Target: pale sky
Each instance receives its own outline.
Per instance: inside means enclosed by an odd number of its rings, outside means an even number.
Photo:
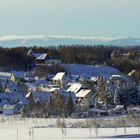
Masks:
[[[0,0],[0,36],[7,35],[62,35],[85,36],[92,36],[101,37],[99,36],[108,37],[120,37],[125,36],[140,37],[140,0]]]

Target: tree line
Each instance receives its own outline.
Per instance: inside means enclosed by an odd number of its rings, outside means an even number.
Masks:
[[[128,68],[130,70],[135,68],[138,69],[140,68],[140,65],[137,65],[129,64],[129,60],[127,60],[119,62],[115,62],[112,60],[111,59],[111,54],[114,50],[118,50],[122,52],[129,51],[135,51],[139,50],[139,46],[125,47],[108,46],[98,45],[94,46],[86,45],[74,45],[68,46],[62,45],[64,46],[59,45],[61,46],[53,47],[55,46],[47,47],[42,47],[38,46],[30,47],[26,47],[6,48],[0,48],[0,68],[8,71],[9,70],[30,70],[34,68],[34,59],[28,56],[27,57],[27,53],[31,48],[33,52],[42,53],[48,53],[48,54],[50,57],[51,58],[59,59],[64,63],[86,64],[88,65],[105,64],[111,66],[113,66],[119,69],[123,72],[126,72]],[[125,67],[126,65],[126,69]]]

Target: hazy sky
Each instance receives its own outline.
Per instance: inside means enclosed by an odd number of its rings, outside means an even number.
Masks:
[[[85,36],[95,36],[114,37],[131,36],[140,37],[140,0],[0,0],[0,35],[38,35],[42,34],[49,35],[64,35]]]

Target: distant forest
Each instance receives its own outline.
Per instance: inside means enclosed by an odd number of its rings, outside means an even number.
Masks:
[[[125,61],[121,60],[122,61],[118,62],[117,63],[112,60],[111,59],[111,55],[114,50],[118,50],[123,52],[126,51],[136,51],[140,49],[140,47],[125,47],[105,46],[99,46],[101,45],[95,46],[94,46],[74,45],[70,46],[46,47],[40,47],[36,46],[32,47],[24,47],[10,48],[6,48],[0,47],[0,69],[3,70],[7,71],[12,70],[30,70],[34,68],[34,59],[26,55],[30,48],[31,50],[32,48],[33,52],[37,52],[48,53],[48,54],[51,58],[55,58],[59,59],[64,63],[84,64],[91,65],[104,65],[113,66],[117,68],[121,71],[125,73],[126,73],[133,69],[140,69],[140,64],[135,65],[126,60]]]

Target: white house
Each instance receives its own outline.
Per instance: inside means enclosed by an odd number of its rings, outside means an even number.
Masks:
[[[77,98],[84,98],[88,97],[91,93],[91,90],[85,89],[81,89],[76,95]]]
[[[16,109],[15,105],[13,105],[5,104],[3,107],[3,114],[6,115],[11,115],[15,114],[16,110]]]
[[[82,84],[78,83],[72,83],[71,85],[67,90],[67,92],[74,92],[75,94],[82,88]]]
[[[58,72],[52,79],[54,84],[55,83],[60,84],[61,88],[65,87],[64,86],[64,85],[63,81],[64,83],[63,79],[64,81],[65,72]]]
[[[48,53],[35,53],[30,49],[27,54],[27,56],[30,56],[34,58],[35,60],[35,64],[38,65],[52,65],[61,64],[61,61],[59,59],[55,59],[49,56]]]

